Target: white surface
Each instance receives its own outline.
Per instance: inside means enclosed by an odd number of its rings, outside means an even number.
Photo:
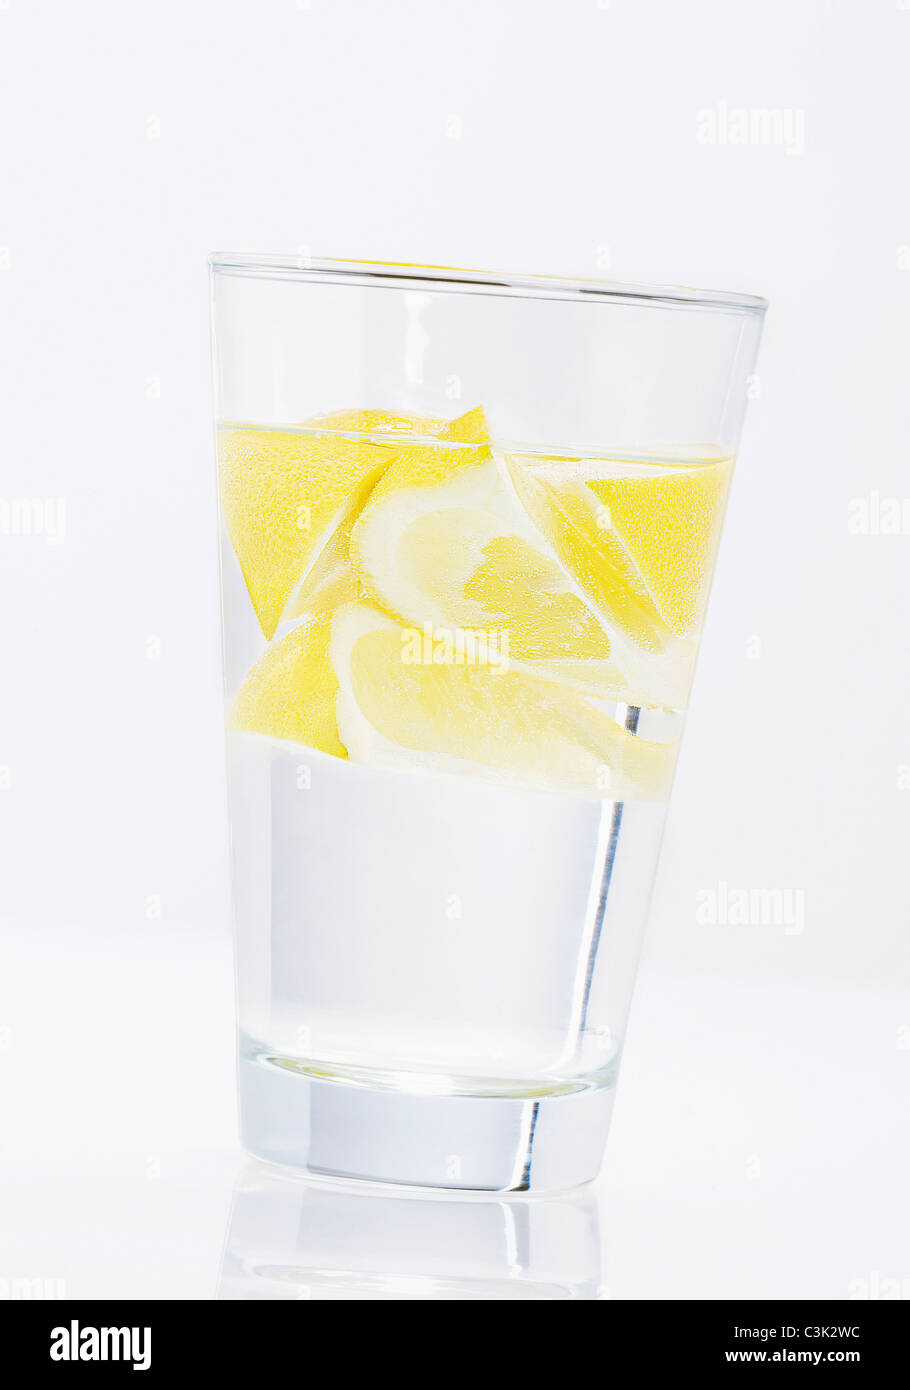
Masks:
[[[0,366],[5,498],[49,499],[64,512],[63,537],[0,535],[3,678],[0,688],[0,880],[4,917],[0,1023],[16,1040],[0,1057],[5,1100],[3,1161],[31,1191],[5,1190],[12,1268],[65,1276],[72,1293],[210,1292],[232,1179],[231,1034],[227,963],[205,253],[224,245],[687,283],[763,292],[773,301],[721,556],[655,903],[648,960],[660,977],[641,997],[604,1188],[605,1282],[615,1293],[841,1294],[850,1278],[910,1275],[899,1241],[898,1162],[907,1145],[893,1097],[908,1070],[906,841],[910,811],[906,535],[850,533],[851,502],[908,494],[906,382],[910,373],[910,189],[906,180],[910,10],[889,0],[767,0],[760,7],[721,0],[512,0],[496,3],[246,0],[125,6],[113,0],[0,5],[0,180]],[[804,928],[699,925],[697,895],[720,884],[804,892]],[[719,104],[802,112],[804,146],[699,144],[698,114]],[[162,1178],[144,1178],[148,1155],[162,1155]]]
[[[892,1279],[905,1280],[910,1218],[904,1198],[910,1123],[905,1102],[910,1052],[902,1009],[868,993],[833,986],[732,984],[645,971],[637,998],[606,1164],[596,1187],[600,1221],[602,1297],[849,1298]],[[14,933],[6,954],[19,989],[4,993],[11,1031],[0,1057],[0,1103],[5,1135],[0,1161],[0,1291],[20,1280],[40,1280],[69,1297],[212,1298],[217,1292],[233,1187],[246,1169],[234,1141],[231,971],[228,944],[214,936],[183,942],[164,929],[117,932],[60,927]],[[264,1211],[262,1241],[305,1267],[308,1230],[294,1221],[277,1232]],[[339,1262],[355,1243],[360,1202],[353,1194],[335,1233]],[[471,1250],[460,1237],[450,1259],[465,1275],[471,1270]],[[426,1256],[426,1269],[446,1267],[438,1236]],[[320,1264],[332,1256],[321,1231]],[[477,1248],[478,1278],[487,1250]]]

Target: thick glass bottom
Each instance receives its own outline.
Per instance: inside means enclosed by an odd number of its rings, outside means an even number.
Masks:
[[[540,1192],[570,1188],[592,1180],[600,1169],[614,1094],[609,1078],[541,1090],[520,1082],[508,1093],[501,1084],[475,1094],[429,1074],[388,1074],[380,1084],[367,1084],[347,1071],[318,1070],[297,1060],[244,1047],[239,1063],[242,1136],[245,1147],[259,1158],[318,1176],[411,1186],[497,1192]]]

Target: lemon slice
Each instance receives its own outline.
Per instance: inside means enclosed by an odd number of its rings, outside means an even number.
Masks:
[[[659,465],[634,465],[589,477],[586,485],[606,510],[616,534],[622,539],[671,631],[680,637],[692,634],[700,629],[719,540],[733,463],[728,459],[678,468]]]
[[[637,703],[645,698],[616,663],[606,625],[556,556],[520,501],[505,468],[489,449],[482,412],[477,410],[441,429],[437,446],[410,446],[401,450],[375,486],[351,531],[351,557],[359,579],[377,604],[406,623],[445,634],[464,630],[507,651],[511,664],[546,678],[564,679],[590,694]]]
[[[684,466],[592,460],[550,461],[531,469],[514,459],[509,461],[513,479],[531,513],[549,538],[555,550],[597,607],[641,646],[656,652],[669,651],[675,639],[691,637],[699,631],[718,542],[731,471],[730,460]]]
[[[571,477],[559,485],[541,480],[536,471],[512,455],[506,458],[514,486],[529,514],[549,541],[557,555],[607,621],[644,649],[657,653],[667,650],[673,637],[627,550],[610,526],[608,517],[584,482]]]
[[[299,624],[270,646],[248,674],[231,708],[228,723],[229,729],[261,734],[284,740],[292,740],[342,758],[347,758],[347,752],[338,735],[336,712],[338,683],[328,655],[331,617],[323,614],[312,621]]]
[[[459,661],[456,649],[427,648],[425,633],[403,626],[365,602],[341,607],[333,619],[330,656],[340,685],[337,706],[339,735],[352,759],[375,766],[465,774],[506,785],[621,799],[661,799],[668,793],[675,757],[675,744],[651,742],[630,733],[599,709],[567,687],[479,659]]]
[[[291,594],[296,590],[339,525],[358,507],[395,452],[375,444],[287,431],[225,427],[218,430],[221,498],[226,525],[259,623],[266,638],[272,638]]]

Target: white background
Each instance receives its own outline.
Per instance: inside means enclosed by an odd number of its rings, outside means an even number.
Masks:
[[[72,1295],[212,1295],[235,1165],[230,967],[226,912],[206,258],[213,248],[268,250],[694,284],[766,294],[771,302],[676,788],[610,1152],[600,1183],[605,1286],[615,1296],[840,1296],[910,1275],[901,1193],[910,1053],[906,875],[909,797],[907,534],[857,534],[850,521],[875,500],[906,496],[910,354],[910,7],[890,0],[476,0],[310,0],[8,1],[0,4],[0,378],[3,499],[48,499],[63,534],[1,535],[0,828],[0,1111],[3,1122],[0,1278],[64,1278]],[[735,887],[801,890],[805,929],[699,924],[696,895],[723,882]],[[779,109],[805,137],[788,143],[705,144],[703,113]]]

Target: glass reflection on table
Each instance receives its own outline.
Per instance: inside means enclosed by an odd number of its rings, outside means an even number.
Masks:
[[[217,1295],[223,1300],[589,1300],[599,1298],[601,1259],[596,1200],[590,1188],[539,1197],[409,1190],[299,1178],[249,1159],[236,1182]]]

